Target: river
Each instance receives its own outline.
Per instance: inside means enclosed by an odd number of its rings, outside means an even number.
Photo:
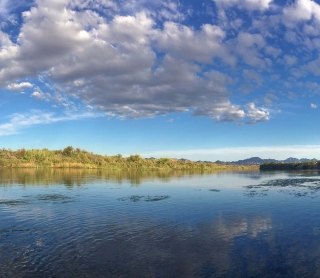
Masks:
[[[230,172],[208,174],[175,172],[130,173],[75,170],[21,170],[0,170],[0,277],[320,277],[320,174],[316,172]]]

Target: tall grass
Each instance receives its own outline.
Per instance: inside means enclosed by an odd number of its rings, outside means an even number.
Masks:
[[[120,155],[111,156],[94,154],[94,153],[69,146],[61,150],[35,149],[28,150],[24,149],[15,150],[3,149],[0,150],[0,168],[42,168],[46,167],[51,168],[75,168],[98,169],[165,169],[188,170],[194,169],[203,171],[210,170],[244,170],[257,168],[257,166],[251,166],[233,165],[208,162],[196,162],[184,159],[154,158],[143,158],[138,155],[133,155],[128,157],[124,157]]]

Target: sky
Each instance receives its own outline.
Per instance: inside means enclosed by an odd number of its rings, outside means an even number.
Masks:
[[[144,156],[188,158],[195,160],[237,160],[253,156],[282,159],[293,156],[320,159],[320,55],[320,1],[302,0],[187,0],[174,1],[161,0],[143,0],[0,0],[0,147],[13,149],[26,148],[38,148],[59,149],[69,145],[102,154],[140,154]]]

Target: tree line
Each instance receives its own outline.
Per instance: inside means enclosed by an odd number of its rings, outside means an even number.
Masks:
[[[132,155],[128,157],[125,157],[119,154],[111,156],[95,154],[81,149],[69,146],[61,150],[35,149],[28,150],[26,149],[13,150],[7,149],[0,149],[0,168],[39,168],[43,167],[58,168],[76,168],[99,169],[166,169],[187,170],[191,169],[204,170],[236,170],[251,169],[255,166],[229,165],[221,163],[205,162],[200,161],[196,162],[184,159],[156,158],[144,158],[138,155]]]
[[[266,171],[279,170],[320,170],[320,161],[311,161],[313,162],[309,162],[289,163],[269,163],[261,164],[260,166],[260,170]]]

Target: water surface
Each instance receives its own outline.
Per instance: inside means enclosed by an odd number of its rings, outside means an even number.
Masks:
[[[0,277],[320,277],[320,174],[315,172],[282,173],[226,173],[206,174],[177,172],[129,173],[70,170],[1,170],[0,175]]]

